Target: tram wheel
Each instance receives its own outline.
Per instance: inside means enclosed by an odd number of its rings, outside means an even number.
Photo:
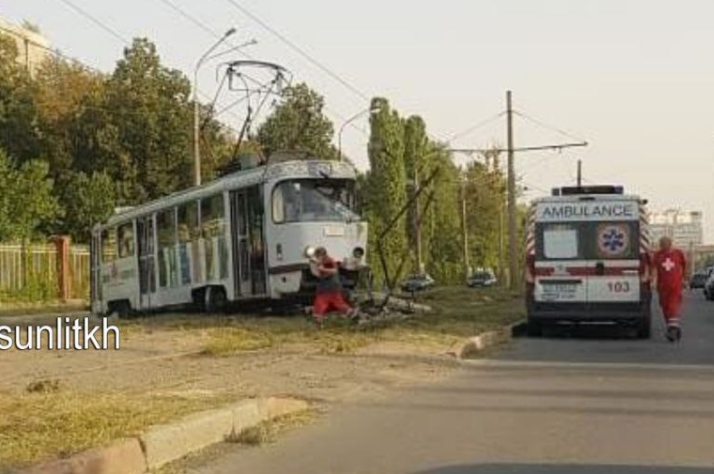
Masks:
[[[133,310],[129,301],[125,300],[121,300],[114,303],[111,307],[112,308],[109,314],[113,313],[116,314],[119,319],[127,319],[131,318],[135,314]]]
[[[225,310],[227,303],[227,296],[224,288],[219,286],[211,286],[206,288],[204,295],[204,311],[208,313],[215,313]]]

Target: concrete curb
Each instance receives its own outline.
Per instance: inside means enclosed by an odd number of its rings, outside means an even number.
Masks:
[[[23,474],[142,474],[149,470],[153,470],[201,449],[220,442],[262,422],[283,416],[304,411],[310,407],[306,401],[294,399],[270,397],[265,399],[255,399],[242,401],[223,408],[195,413],[175,422],[153,426],[137,438],[119,440],[107,447],[92,449],[65,459],[52,461],[21,472]]]
[[[91,449],[68,458],[50,462],[22,472],[24,474],[140,474],[146,471],[147,467],[142,449],[138,439],[130,438],[117,441],[106,447]]]
[[[499,330],[486,332],[476,336],[467,339],[457,344],[447,352],[458,360],[467,359],[481,352],[486,349],[494,346],[500,343],[510,339],[517,330],[524,322],[518,322]]]

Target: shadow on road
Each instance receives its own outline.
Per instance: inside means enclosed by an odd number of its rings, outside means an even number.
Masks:
[[[410,473],[414,474],[703,474],[712,472],[712,468],[664,467],[632,466],[614,465],[554,465],[532,464],[481,464],[479,465],[463,465],[449,466]]]

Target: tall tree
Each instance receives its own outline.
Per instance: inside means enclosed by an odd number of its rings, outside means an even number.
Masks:
[[[334,128],[332,122],[324,115],[324,98],[305,84],[301,83],[284,90],[283,101],[273,111],[259,128],[256,137],[266,155],[283,151],[297,151],[319,159],[331,160],[337,158],[337,151],[332,143]]]
[[[35,102],[38,113],[38,122],[42,131],[41,154],[49,159],[52,176],[60,187],[64,186],[63,182],[81,162],[95,163],[96,156],[84,148],[81,141],[76,140],[79,123],[85,119],[84,114],[87,109],[95,109],[103,106],[102,100],[105,90],[105,76],[89,70],[82,66],[59,58],[48,58],[38,70],[35,80],[36,85]]]
[[[499,241],[502,237],[502,216],[505,206],[505,178],[500,168],[499,153],[495,150],[484,154],[484,162],[473,162],[468,165],[465,172],[467,207],[469,211],[467,219],[467,225],[469,236],[469,250],[474,266],[483,267],[493,268],[499,266]]]
[[[23,68],[19,66],[16,60],[18,52],[14,40],[0,32],[0,146],[17,159],[21,161],[28,160],[38,156],[40,131],[38,127],[36,107],[34,101],[34,85],[28,72]]]
[[[424,170],[429,173],[438,168],[438,174],[434,182],[432,189],[434,197],[432,205],[422,217],[423,225],[423,243],[425,251],[425,262],[427,271],[438,281],[443,284],[463,283],[462,237],[460,230],[460,171],[454,164],[450,153],[443,145],[429,141],[429,160]]]
[[[379,111],[371,116],[370,125],[369,157],[370,167],[368,190],[368,214],[371,227],[371,241],[373,268],[381,268],[377,248],[379,234],[386,232],[382,245],[391,280],[395,280],[402,275],[397,271],[400,267],[404,270],[400,257],[404,255],[406,245],[404,217],[389,229],[390,223],[395,219],[406,202],[406,176],[404,158],[404,124],[398,113],[390,109],[388,101],[382,98],[374,98],[370,109]],[[378,277],[384,278],[385,275],[377,273]]]
[[[426,133],[426,124],[420,116],[410,116],[404,123],[404,159],[407,187],[410,199],[414,199],[414,205],[408,210],[406,230],[408,243],[415,249],[415,253],[421,250],[423,259],[423,248],[418,250],[416,237],[420,227],[420,221],[424,221],[419,216],[422,208],[426,203],[423,194],[416,195],[418,188],[427,177],[423,174],[427,169],[429,139]],[[415,261],[415,270],[420,271],[417,264]]]
[[[125,179],[139,178],[138,189],[123,189],[122,193],[132,193],[120,196],[123,202],[132,203],[161,196],[191,185],[192,170],[190,157],[191,143],[190,132],[192,123],[189,99],[191,88],[189,81],[180,71],[163,66],[154,44],[145,39],[135,39],[131,47],[127,48],[107,84],[106,105],[111,124],[108,134],[116,133],[119,142],[126,153],[118,164],[118,170]]]

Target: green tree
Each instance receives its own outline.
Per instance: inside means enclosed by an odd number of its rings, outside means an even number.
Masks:
[[[406,248],[405,227],[405,219],[395,225],[391,229],[387,227],[396,217],[406,202],[406,176],[404,158],[404,124],[398,113],[390,109],[388,101],[382,98],[374,98],[370,109],[379,111],[371,116],[370,125],[369,157],[370,167],[367,186],[367,214],[371,227],[370,238],[372,265],[374,269],[381,269],[377,247],[379,234],[387,232],[382,242],[382,246],[392,281],[402,276],[397,271],[400,266],[401,260]],[[379,270],[375,275],[383,280],[385,276]]]
[[[24,242],[40,236],[45,228],[61,215],[61,209],[53,191],[53,181],[48,177],[49,167],[46,161],[38,160],[28,160],[17,167],[4,151],[0,150],[0,183],[4,185],[0,205],[0,240],[20,240]]]
[[[454,164],[450,153],[443,145],[429,142],[429,159],[425,167],[425,172],[431,174],[434,170],[438,170],[434,183],[430,191],[433,192],[433,201],[431,206],[423,217],[422,238],[427,272],[442,284],[453,284],[463,282],[464,268],[462,252],[462,242],[460,212],[460,171]]]
[[[89,175],[82,172],[74,173],[64,193],[65,211],[65,217],[62,230],[72,236],[74,241],[87,243],[91,236],[91,229],[94,224],[104,221],[111,216],[115,208],[116,202],[115,195],[116,189],[109,175],[105,173],[96,173]]]
[[[114,169],[108,170],[113,178],[137,182],[138,186],[131,186],[120,188],[120,202],[129,204],[159,197],[192,185],[191,141],[190,82],[180,71],[167,68],[161,64],[155,45],[146,39],[135,39],[131,47],[126,49],[122,58],[107,83],[106,98],[103,113],[108,114],[110,125],[103,128],[103,138],[112,141],[109,145]],[[122,146],[119,150],[116,146],[117,142]]]
[[[327,160],[336,159],[338,154],[332,142],[334,131],[333,123],[324,115],[324,98],[305,84],[301,83],[286,89],[283,94],[284,99],[267,118],[257,131],[256,138],[261,145],[264,153],[268,156],[273,153],[284,151],[293,151],[305,153],[312,157]]]
[[[47,157],[50,163],[51,173],[59,188],[65,188],[65,182],[76,168],[82,163],[92,163],[95,167],[97,155],[83,146],[83,141],[77,139],[83,122],[87,119],[85,112],[89,109],[93,111],[103,106],[102,99],[105,92],[106,76],[88,70],[81,65],[58,58],[47,58],[39,69],[35,77],[36,89],[34,98],[38,114],[38,123],[42,133],[41,145],[42,155]],[[106,121],[106,114],[103,121],[95,122],[94,127]]]
[[[38,128],[36,108],[34,102],[34,85],[27,71],[17,63],[17,49],[14,40],[7,36],[0,33],[0,147],[4,148],[10,155],[21,161],[28,160],[38,156],[40,150],[39,145],[40,132]]]
[[[426,131],[426,124],[420,116],[411,116],[404,122],[404,163],[408,193],[410,199],[414,198],[417,191],[417,185],[428,177],[422,175],[427,169],[427,164],[429,148],[429,141]],[[407,216],[406,228],[407,240],[416,253],[416,235],[418,224],[418,216],[426,202],[424,192],[416,198],[415,205],[410,207]],[[414,270],[420,271],[416,262],[415,258]],[[422,255],[424,246],[422,244]]]
[[[473,162],[468,165],[465,172],[466,182],[466,196],[468,213],[467,218],[467,227],[469,235],[469,251],[472,263],[476,267],[485,267],[494,268],[499,265],[499,240],[504,229],[501,228],[501,221],[505,206],[505,178],[500,169],[498,151],[485,153],[484,162]]]

